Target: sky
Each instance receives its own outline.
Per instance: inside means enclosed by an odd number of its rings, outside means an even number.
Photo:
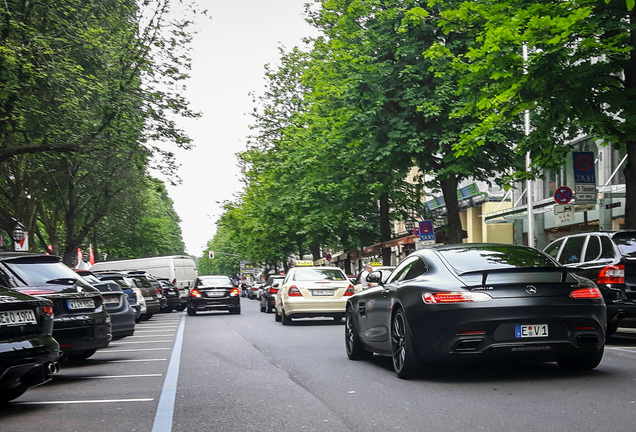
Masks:
[[[182,119],[178,123],[192,139],[195,148],[188,151],[175,151],[177,162],[180,166],[178,174],[182,181],[178,186],[165,185],[181,220],[181,227],[187,254],[202,256],[208,241],[212,239],[216,231],[215,223],[222,213],[222,202],[234,199],[242,188],[236,153],[244,150],[252,120],[250,113],[254,107],[250,91],[261,95],[264,88],[264,64],[278,64],[279,55],[278,47],[283,46],[288,49],[302,45],[302,38],[314,34],[315,30],[304,20],[304,3],[308,0],[199,0],[199,4],[208,9],[208,18],[199,18],[196,28],[199,32],[194,38],[192,46],[192,68],[186,96],[194,110],[203,114],[199,119]]]

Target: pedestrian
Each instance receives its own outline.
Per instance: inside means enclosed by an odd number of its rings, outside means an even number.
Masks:
[[[372,264],[367,264],[366,263],[365,268],[362,272],[359,277],[359,282],[362,286],[362,290],[369,288],[369,284],[367,281],[367,277],[369,274],[373,269],[371,265]]]

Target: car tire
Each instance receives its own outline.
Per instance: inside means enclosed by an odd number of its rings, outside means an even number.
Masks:
[[[281,312],[281,321],[282,325],[291,325],[292,321],[292,319],[291,317],[286,315],[284,309]]]
[[[186,306],[184,305],[182,305],[174,308],[175,310],[180,312],[186,309]]]
[[[10,389],[4,389],[0,394],[0,404],[3,404],[13,400],[19,397],[26,392],[29,387],[25,385],[21,385]]]
[[[611,336],[615,334],[618,328],[618,325],[613,323],[608,323],[607,325],[606,332],[606,336]]]
[[[281,317],[278,312],[278,309],[275,309],[274,312],[274,318],[276,322],[281,322]]]
[[[373,353],[368,351],[363,347],[358,334],[357,328],[351,308],[348,308],[345,317],[345,347],[348,358],[352,360],[369,360],[373,355]]]
[[[343,314],[339,314],[333,317],[333,318],[336,322],[340,321],[345,318],[345,315]]]
[[[88,359],[90,357],[96,353],[96,350],[89,350],[87,351],[86,351],[74,354],[68,355],[68,360],[71,361],[80,361]]]
[[[413,340],[405,316],[403,309],[398,309],[394,315],[391,322],[391,337],[392,359],[394,369],[399,378],[406,379],[416,377],[420,371],[419,358],[415,349]]]
[[[272,313],[274,310],[271,306],[267,305],[266,309],[266,313]]]
[[[264,306],[261,302],[260,307],[260,312],[266,313],[264,312],[266,312],[266,306]]]
[[[604,346],[599,351],[593,354],[582,355],[571,354],[565,355],[558,360],[557,363],[561,368],[565,370],[580,371],[591,370],[597,367],[600,363],[604,354]]]
[[[190,316],[195,316],[197,312],[196,309],[195,309],[188,307],[187,310],[187,314]]]
[[[240,314],[241,312],[241,307],[239,306],[237,307],[228,309],[230,314]]]

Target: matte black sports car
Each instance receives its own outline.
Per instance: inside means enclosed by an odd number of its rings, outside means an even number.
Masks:
[[[53,323],[53,304],[48,300],[30,296],[0,286],[0,405],[12,400],[23,394],[28,388],[48,382],[59,369],[59,346],[56,340],[52,337]]]
[[[556,361],[563,369],[593,369],[600,363],[604,350],[606,319],[606,308],[600,291],[592,281],[573,274],[544,253],[530,247],[498,244],[459,244],[422,249],[408,256],[393,272],[386,283],[382,284],[379,273],[371,272],[369,280],[381,285],[358,293],[348,299],[346,311],[345,340],[347,356],[352,360],[367,359],[375,353],[392,356],[394,369],[400,378],[415,376],[429,365],[457,360],[494,359],[526,359],[542,362]]]

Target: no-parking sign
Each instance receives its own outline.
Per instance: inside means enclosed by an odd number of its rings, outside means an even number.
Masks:
[[[432,220],[425,220],[419,222],[419,226],[420,240],[423,241],[434,241],[435,239],[433,224]]]

